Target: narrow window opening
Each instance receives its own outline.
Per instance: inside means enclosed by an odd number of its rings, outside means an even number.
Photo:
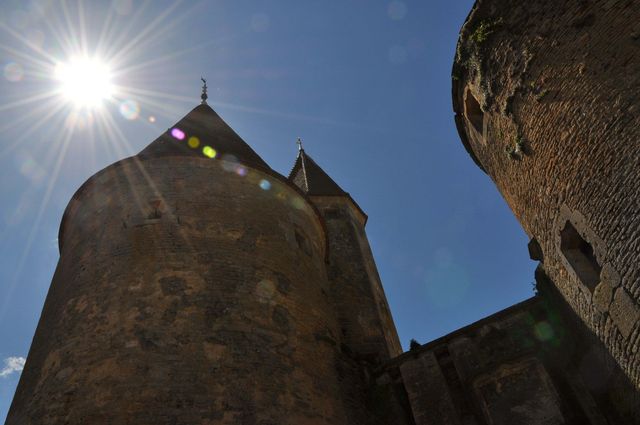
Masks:
[[[465,115],[468,120],[478,133],[482,136],[483,134],[483,120],[484,114],[481,108],[479,103],[473,95],[470,89],[467,88],[465,98]]]
[[[600,273],[602,268],[598,262],[595,256],[592,245],[582,238],[580,234],[568,220],[561,232],[561,251],[571,266],[582,283],[593,293],[600,280]]]

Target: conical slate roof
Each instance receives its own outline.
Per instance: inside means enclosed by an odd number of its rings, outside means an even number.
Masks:
[[[327,195],[331,196],[340,195],[347,195],[338,185],[310,156],[305,153],[304,149],[300,149],[295,163],[290,173],[288,178],[308,195],[312,195],[320,196]]]
[[[138,158],[152,158],[164,156],[212,156],[212,151],[208,149],[203,151],[207,146],[214,150],[217,158],[234,158],[242,164],[252,167],[270,170],[270,168],[250,146],[236,134],[208,104],[204,103],[196,107],[138,154]],[[191,145],[188,141],[193,137],[197,138],[197,144],[195,139],[191,139]]]
[[[301,147],[296,161],[287,179],[301,189],[306,195],[313,196],[340,196],[349,199],[355,207],[361,214],[366,224],[367,219],[367,215],[360,207],[355,200],[336,183]]]

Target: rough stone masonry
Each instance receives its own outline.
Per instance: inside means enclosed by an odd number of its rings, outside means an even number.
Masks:
[[[205,100],[137,155],[115,163],[90,178],[71,199],[60,226],[60,258],[6,423],[10,425],[62,424],[433,425],[639,425],[640,343],[640,144],[640,3],[635,0],[478,0],[462,29],[453,69],[453,101],[460,138],[476,163],[492,178],[531,238],[528,251],[536,262],[536,296],[403,354],[365,231],[366,213],[302,148],[288,178],[276,173],[206,104]]]

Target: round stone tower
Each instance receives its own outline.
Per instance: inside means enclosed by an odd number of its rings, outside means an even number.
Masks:
[[[297,187],[270,169],[254,151],[206,104],[201,104],[138,155],[113,164],[90,178],[74,195],[64,214],[59,237],[60,259],[6,424],[242,424],[347,424],[337,369],[341,334],[328,300],[325,230],[319,214]]]
[[[529,247],[532,258],[542,262],[544,271],[579,317],[603,342],[636,386],[640,386],[640,215],[640,2],[627,0],[594,1],[547,0],[525,2],[518,0],[477,1],[460,34],[453,71],[453,101],[458,130],[465,147],[478,165],[491,177],[532,240]]]

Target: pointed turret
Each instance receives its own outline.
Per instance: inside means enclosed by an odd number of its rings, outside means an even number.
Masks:
[[[288,179],[302,190],[319,211],[324,220],[328,244],[327,274],[330,284],[329,296],[337,312],[344,345],[353,356],[376,365],[400,354],[402,350],[371,250],[366,235],[365,228],[367,216],[351,196],[340,187],[303,149],[301,140],[298,140],[298,155]]]
[[[329,175],[300,147],[297,159],[290,173],[288,178],[308,195],[313,196],[326,196],[347,195]]]
[[[147,158],[165,156],[202,156],[236,160],[243,164],[254,168],[271,170],[267,164],[209,105],[204,102],[196,107],[138,154],[139,158]]]

